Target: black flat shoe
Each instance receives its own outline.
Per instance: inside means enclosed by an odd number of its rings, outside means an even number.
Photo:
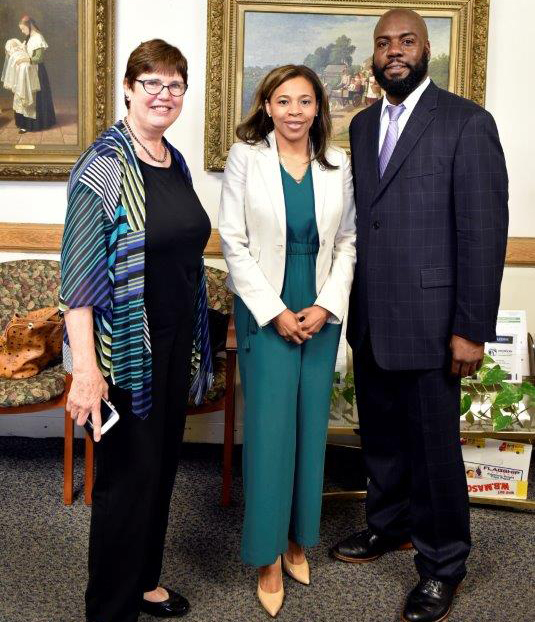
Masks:
[[[142,598],[141,611],[150,615],[163,618],[181,617],[188,613],[190,609],[190,605],[187,599],[178,593],[168,588],[165,588],[169,594],[169,598],[160,602],[152,602]]]
[[[413,547],[411,542],[393,543],[372,533],[368,528],[352,535],[336,544],[330,551],[331,555],[339,560],[351,563],[363,563],[375,560],[385,553],[392,551],[412,549]]]
[[[417,586],[410,592],[403,612],[401,618],[402,622],[439,622],[447,620],[451,607],[454,596],[459,586],[450,585],[435,579],[421,578]]]

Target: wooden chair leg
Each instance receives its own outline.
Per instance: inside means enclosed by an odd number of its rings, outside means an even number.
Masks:
[[[225,401],[224,447],[223,466],[223,478],[222,497],[221,504],[226,507],[230,505],[231,501],[232,467],[232,461],[234,442],[235,412],[235,382],[236,352],[227,352],[226,384]]]
[[[73,450],[74,428],[74,421],[71,419],[70,414],[65,407],[64,436],[64,505],[71,505],[73,501]]]
[[[87,433],[85,435],[85,455],[84,478],[84,501],[86,505],[91,505],[92,501],[92,494],[94,475],[94,450],[93,441]]]
[[[74,430],[74,422],[71,418],[70,413],[67,409],[67,400],[72,380],[72,376],[67,374],[65,382],[64,405],[64,505],[70,505],[73,501],[73,452]]]

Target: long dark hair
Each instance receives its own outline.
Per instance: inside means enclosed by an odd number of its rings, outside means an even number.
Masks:
[[[29,30],[28,35],[26,35],[25,41],[26,43],[29,39],[31,35],[33,30],[35,30],[39,31],[39,29],[35,21],[31,16],[27,15],[23,15],[19,21],[19,25],[22,24],[26,26]]]
[[[298,77],[303,77],[312,85],[318,105],[318,114],[315,118],[310,129],[310,136],[314,153],[314,157],[325,169],[334,169],[339,168],[329,162],[326,157],[326,151],[329,145],[332,127],[327,94],[317,74],[311,69],[304,65],[296,65],[290,64],[275,68],[266,75],[257,89],[249,114],[237,128],[236,133],[239,139],[249,144],[256,144],[263,141],[269,146],[267,135],[275,128],[272,118],[267,114],[265,102],[269,101],[275,90],[286,81]]]

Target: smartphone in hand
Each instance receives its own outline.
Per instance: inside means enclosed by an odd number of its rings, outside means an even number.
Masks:
[[[105,434],[109,429],[119,421],[119,414],[111,402],[110,402],[103,397],[101,399],[101,435]],[[84,427],[90,436],[93,437],[93,431],[94,427],[90,413],[84,425]]]

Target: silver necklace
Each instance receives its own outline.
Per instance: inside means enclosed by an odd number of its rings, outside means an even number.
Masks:
[[[289,171],[286,165],[284,158],[280,152],[278,152],[279,161],[282,166],[288,175],[290,175],[294,181],[298,184],[302,182],[308,171],[309,166],[311,161],[310,156],[312,152],[312,141],[309,135],[308,146],[308,157],[307,166],[303,174],[300,178],[296,179]]]
[[[282,155],[282,154],[279,153],[279,161],[282,166],[286,172],[286,173],[292,177],[297,184],[301,183],[306,175],[308,170],[308,166],[310,163],[310,159],[308,160],[306,169],[302,176],[299,178],[295,178],[289,171]]]
[[[147,154],[152,160],[158,163],[163,163],[167,160],[168,150],[164,142],[163,144],[164,148],[164,155],[162,159],[157,158],[149,151],[147,147],[145,147],[137,137],[131,128],[127,120],[127,117],[125,117],[124,120],[125,125],[132,137],[141,147]]]

